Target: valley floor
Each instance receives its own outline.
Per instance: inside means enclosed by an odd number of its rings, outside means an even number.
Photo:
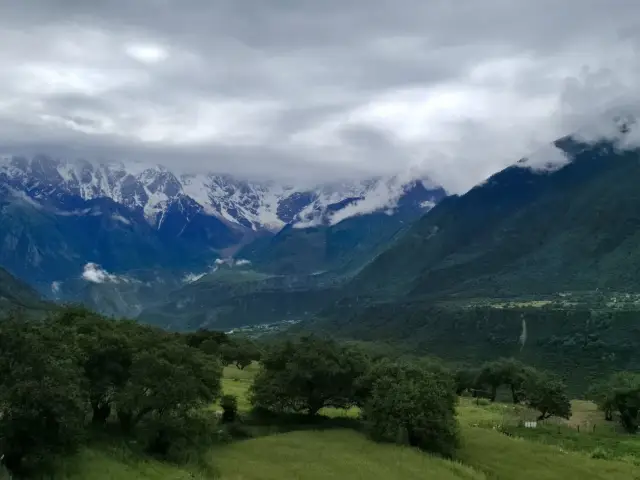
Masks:
[[[345,429],[295,431],[249,439],[212,449],[206,458],[206,465],[196,468],[178,467],[148,459],[133,458],[124,448],[86,449],[62,465],[56,478],[67,480],[98,480],[159,479],[281,480],[360,479],[364,480],[423,479],[446,480],[455,479],[543,480],[577,478],[584,480],[627,480],[640,479],[640,439],[614,432],[615,427],[605,423],[589,402],[574,402],[575,415],[570,423],[558,422],[535,429],[522,429],[517,422],[531,413],[523,409],[506,404],[487,404],[463,398],[457,411],[464,440],[456,463],[442,460],[409,448],[373,443],[360,433]],[[248,409],[246,393],[257,368],[252,366],[243,371],[229,366],[225,371],[224,392],[238,395],[240,409]],[[355,416],[357,411],[324,411],[332,416]]]

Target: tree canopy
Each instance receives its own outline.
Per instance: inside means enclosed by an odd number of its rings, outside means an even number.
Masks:
[[[363,411],[363,419],[369,424],[372,437],[377,440],[406,443],[424,450],[452,457],[458,442],[458,430],[455,415],[456,398],[453,378],[440,370],[430,369],[420,365],[407,363],[395,363],[385,361],[375,366],[369,378],[373,379]]]
[[[314,416],[324,407],[348,408],[356,403],[357,379],[366,372],[368,365],[367,359],[359,350],[351,349],[331,340],[312,335],[287,340],[272,347],[263,357],[261,370],[256,377],[250,393],[252,404],[256,407],[279,412],[304,412]]]

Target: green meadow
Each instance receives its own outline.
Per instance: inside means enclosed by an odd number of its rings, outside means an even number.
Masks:
[[[458,407],[458,418],[462,434],[462,445],[456,461],[444,460],[407,447],[375,443],[356,431],[337,428],[326,430],[309,429],[261,436],[214,447],[196,465],[177,466],[132,454],[126,446],[103,445],[87,448],[61,463],[56,477],[65,480],[125,480],[134,479],[163,480],[200,479],[241,480],[309,480],[332,479],[340,480],[449,479],[543,480],[577,478],[581,479],[624,480],[640,479],[640,439],[613,431],[615,427],[603,420],[591,402],[573,401],[574,415],[570,421],[556,421],[531,430],[518,426],[522,419],[528,419],[532,413],[521,407],[498,403],[492,404],[461,397]],[[247,392],[258,367],[253,364],[242,371],[232,366],[224,369],[223,392],[238,395],[240,409],[246,411],[249,407]],[[358,416],[356,408],[349,411],[325,409],[322,413],[328,416]]]

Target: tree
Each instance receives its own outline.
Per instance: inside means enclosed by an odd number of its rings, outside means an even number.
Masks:
[[[609,381],[600,381],[590,387],[587,393],[587,398],[595,403],[597,406],[604,414],[606,421],[613,421],[613,413],[615,406],[613,402],[614,399],[613,390],[609,384]]]
[[[82,379],[74,351],[67,346],[58,332],[41,323],[28,323],[18,318],[0,322],[0,422],[0,456],[4,465],[13,473],[26,476],[46,466],[54,454],[72,452],[81,440],[85,414],[83,398],[80,386]]]
[[[236,420],[238,408],[237,396],[228,394],[222,397],[220,404],[223,410],[222,421],[224,423],[230,423]]]
[[[461,395],[466,391],[473,391],[477,390],[477,380],[480,372],[478,369],[468,368],[460,368],[455,371],[454,375],[456,394]]]
[[[484,364],[481,368],[476,381],[478,386],[482,385],[488,387],[490,394],[489,398],[493,402],[496,400],[498,388],[504,384],[504,373],[499,362],[490,362]]]
[[[369,426],[371,436],[376,440],[406,443],[426,451],[437,453],[447,457],[452,457],[458,444],[458,431],[455,416],[456,395],[453,378],[440,371],[435,371],[413,364],[384,362],[374,369],[370,377],[374,379],[368,399],[363,410],[363,418]]]
[[[218,331],[212,331],[204,329],[199,329],[198,331],[185,334],[186,343],[191,347],[197,348],[210,355],[219,355],[222,347],[230,342],[230,338],[226,333]]]
[[[629,407],[633,408],[633,402],[629,402],[633,397],[633,392],[640,387],[640,374],[632,372],[622,371],[614,374],[605,380],[598,382],[590,387],[587,397],[594,401],[600,410],[604,412],[606,420],[610,421],[613,420],[613,412],[617,410],[624,428],[633,430],[633,412],[629,410]]]
[[[615,393],[613,402],[620,415],[620,422],[623,428],[629,433],[637,433],[639,429],[640,417],[639,419],[640,409],[640,385],[637,386],[618,390]]]
[[[227,343],[220,347],[220,353],[221,359],[224,365],[234,364],[239,369],[243,370],[254,361],[258,361],[260,358],[260,351],[255,343],[250,339],[242,337],[233,338]]]
[[[144,418],[152,413],[161,416],[166,414],[185,413],[192,409],[208,405],[216,399],[220,392],[221,370],[215,358],[183,344],[161,337],[158,333],[154,346],[138,350],[134,356],[130,376],[126,384],[115,397],[117,414],[123,431],[129,432]]]
[[[92,409],[92,424],[97,425],[104,425],[111,413],[113,400],[129,379],[134,350],[133,343],[137,335],[144,334],[148,331],[133,322],[111,320],[82,308],[70,307],[63,309],[50,319],[50,324],[61,329],[68,339],[76,346],[79,353],[79,363],[84,373],[86,393]]]
[[[476,380],[478,386],[486,385],[489,388],[491,401],[495,401],[498,388],[503,385],[508,385],[511,391],[513,403],[519,403],[521,400],[521,394],[523,386],[529,377],[536,375],[536,370],[532,367],[526,365],[514,359],[501,359],[494,361],[485,363],[481,368]]]
[[[571,415],[571,404],[566,392],[566,385],[554,375],[539,372],[534,375],[529,375],[526,380],[523,386],[523,395],[528,406],[541,412],[537,420],[541,421],[556,416],[568,419]]]
[[[262,359],[262,369],[257,375],[250,390],[250,398],[253,406],[276,412],[305,412],[310,415],[316,415],[322,407],[348,408],[356,403],[357,379],[367,371],[368,365],[367,359],[361,352],[341,345],[331,340],[309,335],[293,340],[288,340],[274,346]]]

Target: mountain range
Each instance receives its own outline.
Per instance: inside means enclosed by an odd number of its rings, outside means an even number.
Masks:
[[[518,161],[462,195],[450,195],[425,181],[394,178],[300,189],[206,174],[175,175],[163,167],[144,168],[62,161],[40,156],[29,159],[6,157],[0,175],[0,217],[1,264],[20,278],[55,293],[58,299],[77,299],[112,315],[134,315],[145,321],[176,329],[215,328],[309,318],[334,319],[345,315],[359,320],[332,325],[336,332],[350,324],[363,331],[368,322],[357,314],[381,306],[379,311],[393,311],[392,305],[462,303],[478,298],[543,297],[594,290],[633,294],[638,287],[640,203],[635,180],[640,177],[640,151],[626,140],[636,124],[616,123],[617,138],[586,139],[578,134],[561,138],[536,155]]]
[[[0,265],[54,299],[86,301],[108,313],[134,315],[140,312],[147,299],[163,295],[194,277],[213,269],[217,260],[238,256],[238,250],[262,265],[266,264],[261,245],[278,245],[283,238],[306,237],[309,231],[317,232],[354,229],[347,235],[360,238],[372,229],[388,236],[430,208],[445,195],[445,191],[424,180],[397,177],[299,187],[283,185],[270,181],[251,181],[210,173],[179,174],[161,166],[115,163],[92,163],[81,160],[65,160],[39,154],[30,158],[6,155],[0,159]],[[313,256],[325,248],[316,242],[305,246]],[[92,264],[95,271],[108,272],[97,277],[85,271]],[[386,228],[368,226],[380,224],[383,217]],[[316,264],[298,268],[305,272]]]
[[[270,239],[257,241],[241,250],[254,268],[273,277],[304,275],[294,289],[260,288],[260,295],[254,295],[255,280],[244,280],[242,292],[236,291],[212,302],[216,272],[194,285],[185,286],[144,316],[149,320],[167,310],[178,323],[199,326],[261,323],[279,319],[328,318],[323,328],[350,335],[365,334],[381,324],[393,331],[400,321],[393,312],[453,302],[464,307],[481,299],[499,302],[520,297],[542,301],[597,291],[628,295],[640,289],[640,195],[636,186],[640,173],[640,150],[627,140],[632,130],[629,123],[617,124],[617,137],[587,139],[578,134],[561,138],[545,149],[497,173],[462,195],[449,195],[417,220],[409,220],[390,234],[365,235],[366,228],[356,228],[341,233],[340,224],[316,232],[313,228],[303,229],[304,235],[296,235],[293,228],[286,228]],[[374,228],[374,218],[385,219],[371,215],[367,228]],[[354,217],[343,222],[344,227],[361,219]],[[402,330],[410,339],[412,329]],[[360,257],[359,247],[367,251]],[[309,248],[318,243],[322,248]]]
[[[464,194],[450,195],[426,182],[379,179],[345,187],[338,196],[335,186],[303,190],[239,182],[205,196],[194,194],[194,184],[161,168],[114,176],[119,182],[111,191],[88,188],[75,173],[53,183],[43,172],[39,181],[34,180],[46,165],[63,165],[40,157],[24,162],[14,158],[5,162],[0,184],[0,262],[18,277],[56,291],[59,299],[74,298],[113,316],[127,315],[173,330],[225,329],[284,321],[297,324],[291,329],[329,331],[338,337],[396,342],[455,361],[477,362],[504,355],[575,376],[583,383],[604,372],[639,368],[636,355],[640,332],[636,320],[640,304],[640,206],[640,150],[633,138],[635,123],[617,123],[615,135],[595,139],[573,134],[495,174]],[[21,306],[37,310],[44,308],[32,288],[0,269],[0,311]],[[134,182],[140,195],[124,196],[122,185]]]

